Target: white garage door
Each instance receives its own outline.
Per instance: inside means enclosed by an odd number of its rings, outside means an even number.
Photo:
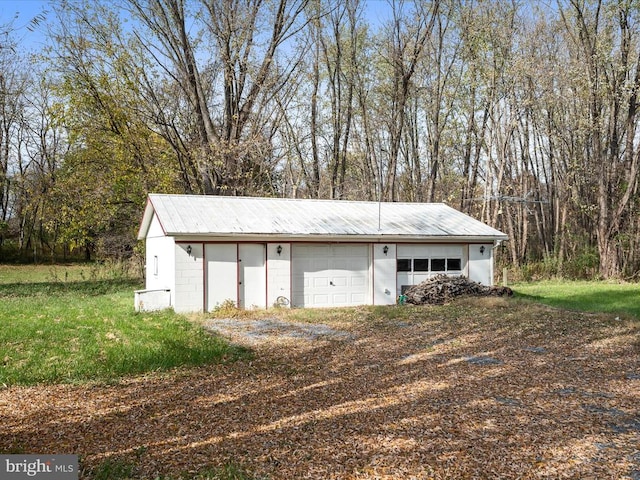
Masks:
[[[294,244],[292,248],[292,287],[293,305],[301,307],[322,307],[363,305],[371,303],[369,283],[369,267],[370,261],[369,246],[360,244],[350,245],[315,244],[310,245]]]
[[[409,286],[418,284],[439,274],[444,274],[452,276],[464,275],[465,267],[464,249],[462,245],[432,245],[406,244],[397,246],[397,295],[402,294]]]

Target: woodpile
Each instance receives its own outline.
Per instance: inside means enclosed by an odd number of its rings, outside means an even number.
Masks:
[[[405,292],[405,302],[409,304],[419,305],[434,304],[443,304],[448,302],[457,297],[464,296],[512,296],[513,292],[509,287],[497,286],[493,287],[480,284],[469,279],[463,276],[454,277],[445,275],[438,275],[417,285],[413,286]]]

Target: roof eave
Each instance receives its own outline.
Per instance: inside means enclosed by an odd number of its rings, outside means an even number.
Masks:
[[[138,232],[137,237],[138,240],[144,240],[146,237],[148,232],[155,213],[155,209],[152,202],[150,197],[148,197]]]
[[[333,242],[396,242],[403,243],[416,241],[421,242],[454,243],[494,243],[498,241],[507,241],[509,236],[503,235],[405,235],[379,233],[334,235],[303,233],[305,234],[259,233],[200,233],[166,232],[167,236],[173,237],[178,241],[221,241],[233,239],[241,241],[266,241],[277,242],[297,241],[316,242],[322,241]]]

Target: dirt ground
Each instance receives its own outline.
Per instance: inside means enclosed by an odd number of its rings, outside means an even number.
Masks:
[[[640,480],[640,330],[638,323],[608,315],[581,314],[503,299],[483,299],[441,307],[408,307],[398,318],[382,321],[372,309],[353,309],[348,315],[327,314],[321,325],[287,321],[287,317],[256,320],[219,320],[207,322],[208,327],[254,350],[254,358],[229,364],[151,374],[110,385],[64,385],[0,389],[0,451],[8,453],[78,453],[86,470],[108,459],[134,462],[137,478],[173,476],[231,462],[244,467],[260,479],[511,479],[558,478]]]

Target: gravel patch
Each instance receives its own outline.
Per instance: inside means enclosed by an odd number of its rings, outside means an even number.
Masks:
[[[277,319],[238,319],[229,318],[225,319],[211,319],[205,322],[205,328],[241,343],[251,345],[282,340],[298,340],[308,342],[327,339],[336,340],[351,340],[355,337],[350,333],[336,329],[324,324],[313,324],[288,322]]]

